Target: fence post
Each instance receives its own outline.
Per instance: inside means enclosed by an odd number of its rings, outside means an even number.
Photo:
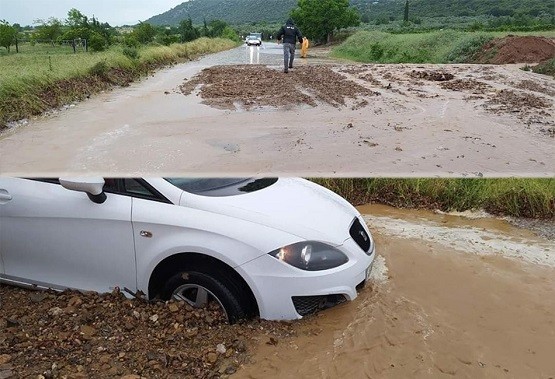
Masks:
[[[75,39],[73,39],[72,42],[72,47],[75,55],[76,51],[76,46]]]
[[[88,44],[87,41],[88,43],[87,39],[84,39],[85,43],[85,51],[88,52]]]
[[[19,53],[18,46],[18,38],[16,37],[15,39],[16,53]]]

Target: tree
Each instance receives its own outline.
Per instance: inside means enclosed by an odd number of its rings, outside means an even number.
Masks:
[[[91,35],[91,25],[89,24],[87,16],[83,15],[78,9],[72,8],[68,13],[68,17],[66,20],[66,24],[69,28],[64,32],[60,38],[62,40],[73,40],[82,39],[89,40]]]
[[[361,19],[362,23],[366,23],[366,24],[370,22],[370,17],[368,13],[369,12],[365,12],[361,17]]]
[[[228,25],[225,21],[219,20],[214,20],[209,23],[210,31],[209,33],[210,37],[220,37]]]
[[[404,21],[406,24],[409,20],[409,0],[406,0],[404,11]]]
[[[179,32],[181,36],[181,41],[183,42],[187,42],[192,41],[198,38],[200,35],[199,31],[194,27],[191,18],[187,19],[189,20],[182,20],[179,25]]]
[[[155,28],[151,24],[143,22],[141,22],[133,29],[133,35],[136,39],[136,40],[142,44],[146,44],[153,41],[154,38],[157,33]]]
[[[87,44],[91,49],[93,51],[101,51],[105,50],[108,44],[106,38],[105,40],[104,36],[94,31],[90,33],[89,39]]]
[[[92,20],[89,24],[89,28],[92,30],[91,37],[92,39],[92,35],[97,34],[101,36],[105,41],[104,43],[106,46],[111,44],[112,38],[117,32],[116,30],[107,23],[102,23],[97,19],[93,16]]]
[[[357,10],[349,6],[349,0],[299,0],[297,7],[291,11],[291,16],[303,33],[309,38],[319,42],[330,42],[335,31],[351,26],[356,26],[360,24],[360,16]]]
[[[178,43],[181,41],[182,37],[180,33],[179,28],[171,27],[167,26],[162,29],[159,33],[156,38],[157,40],[158,41],[167,46],[171,45],[173,43]]]
[[[68,13],[68,17],[66,21],[67,24],[72,28],[78,28],[80,27],[85,28],[89,26],[88,24],[88,20],[87,16],[83,15],[80,11],[74,8],[72,8]]]
[[[222,32],[221,35],[222,38],[226,38],[236,42],[240,42],[240,39],[238,33],[233,29],[229,26],[226,26]]]
[[[207,37],[209,36],[209,31],[207,23],[206,18],[204,18],[203,23],[202,36]]]
[[[7,50],[9,54],[10,50],[10,47],[14,42],[17,35],[17,29],[9,25],[6,21],[2,20],[0,20],[0,45],[1,47],[5,47]]]
[[[108,23],[102,23],[93,16],[91,20],[74,7],[68,12],[68,16],[65,22],[67,26],[66,30],[58,39],[73,41],[74,52],[75,50],[75,40],[83,39],[87,40],[86,46],[91,48],[94,51],[99,51],[103,50],[108,46],[115,31]]]
[[[51,17],[46,21],[38,19],[33,22],[36,24],[40,24],[36,28],[33,34],[33,40],[45,40],[49,41],[53,47],[55,41],[62,33],[62,23],[58,18]]]

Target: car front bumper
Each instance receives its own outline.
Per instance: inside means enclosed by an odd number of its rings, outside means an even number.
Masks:
[[[350,238],[337,248],[349,256],[349,261],[345,264],[333,269],[321,271],[304,271],[284,263],[269,255],[262,256],[235,269],[244,277],[251,288],[257,301],[261,318],[271,320],[289,320],[302,318],[300,309],[309,309],[320,304],[324,307],[347,300],[354,300],[357,296],[357,287],[365,283],[375,256],[375,249],[369,256]]]

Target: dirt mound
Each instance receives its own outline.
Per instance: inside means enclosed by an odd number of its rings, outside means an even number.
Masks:
[[[501,64],[524,63],[536,63],[545,61],[555,57],[555,42],[551,39],[543,37],[531,36],[508,36],[501,39],[495,39],[485,45],[479,53],[477,54],[472,63]]]
[[[451,90],[456,91],[469,91],[475,94],[483,94],[489,91],[493,91],[493,87],[485,83],[476,80],[470,79],[458,79],[451,81],[447,81],[440,84],[442,88]]]
[[[225,323],[219,310],[194,309],[184,302],[153,303],[136,299],[128,300],[119,292],[103,295],[92,293],[66,292],[62,293],[29,291],[0,285],[0,378],[14,377],[77,378],[118,378],[124,375],[137,375],[150,378],[160,377],[169,378],[193,377],[198,378],[216,378],[234,373],[239,366],[249,359],[248,350],[252,338],[259,338],[265,334],[276,340],[288,335],[289,325],[282,323],[253,321],[240,325],[229,325]]]
[[[494,113],[511,113],[528,124],[537,123],[544,126],[539,131],[551,137],[555,136],[553,124],[553,116],[548,110],[552,109],[553,103],[551,100],[525,92],[505,89],[497,92],[495,96],[486,101],[482,106],[487,110]]]
[[[285,107],[303,104],[315,107],[320,102],[336,107],[345,106],[348,99],[355,100],[359,97],[377,95],[374,92],[347,79],[342,75],[325,66],[306,66],[293,69],[287,74],[265,66],[251,65],[241,66],[217,66],[205,69],[198,75],[183,84],[180,88],[184,94],[188,95],[200,86],[200,94],[206,104],[221,108],[232,109],[239,104],[248,109],[262,106]]]
[[[525,110],[532,108],[539,109],[547,108],[551,107],[552,103],[545,99],[528,93],[520,93],[510,90],[501,90],[485,104],[499,104],[501,109],[507,109],[513,112]]]
[[[532,80],[526,79],[528,80],[523,80],[513,85],[517,88],[522,89],[539,93],[542,93],[552,97],[555,97],[555,90],[547,86]]]
[[[453,79],[454,75],[452,74],[440,71],[421,71],[413,70],[409,75],[414,78],[423,79],[431,81],[448,81]]]

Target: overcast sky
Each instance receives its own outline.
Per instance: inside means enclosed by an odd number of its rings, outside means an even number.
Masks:
[[[46,19],[53,17],[64,19],[67,17],[67,13],[71,8],[75,8],[79,10],[85,15],[91,19],[93,15],[101,22],[107,22],[113,26],[123,25],[127,24],[132,25],[145,20],[153,16],[164,12],[186,1],[187,0],[0,0],[0,20],[4,19],[11,24],[18,23],[22,26],[32,25],[34,20],[39,19]]]

